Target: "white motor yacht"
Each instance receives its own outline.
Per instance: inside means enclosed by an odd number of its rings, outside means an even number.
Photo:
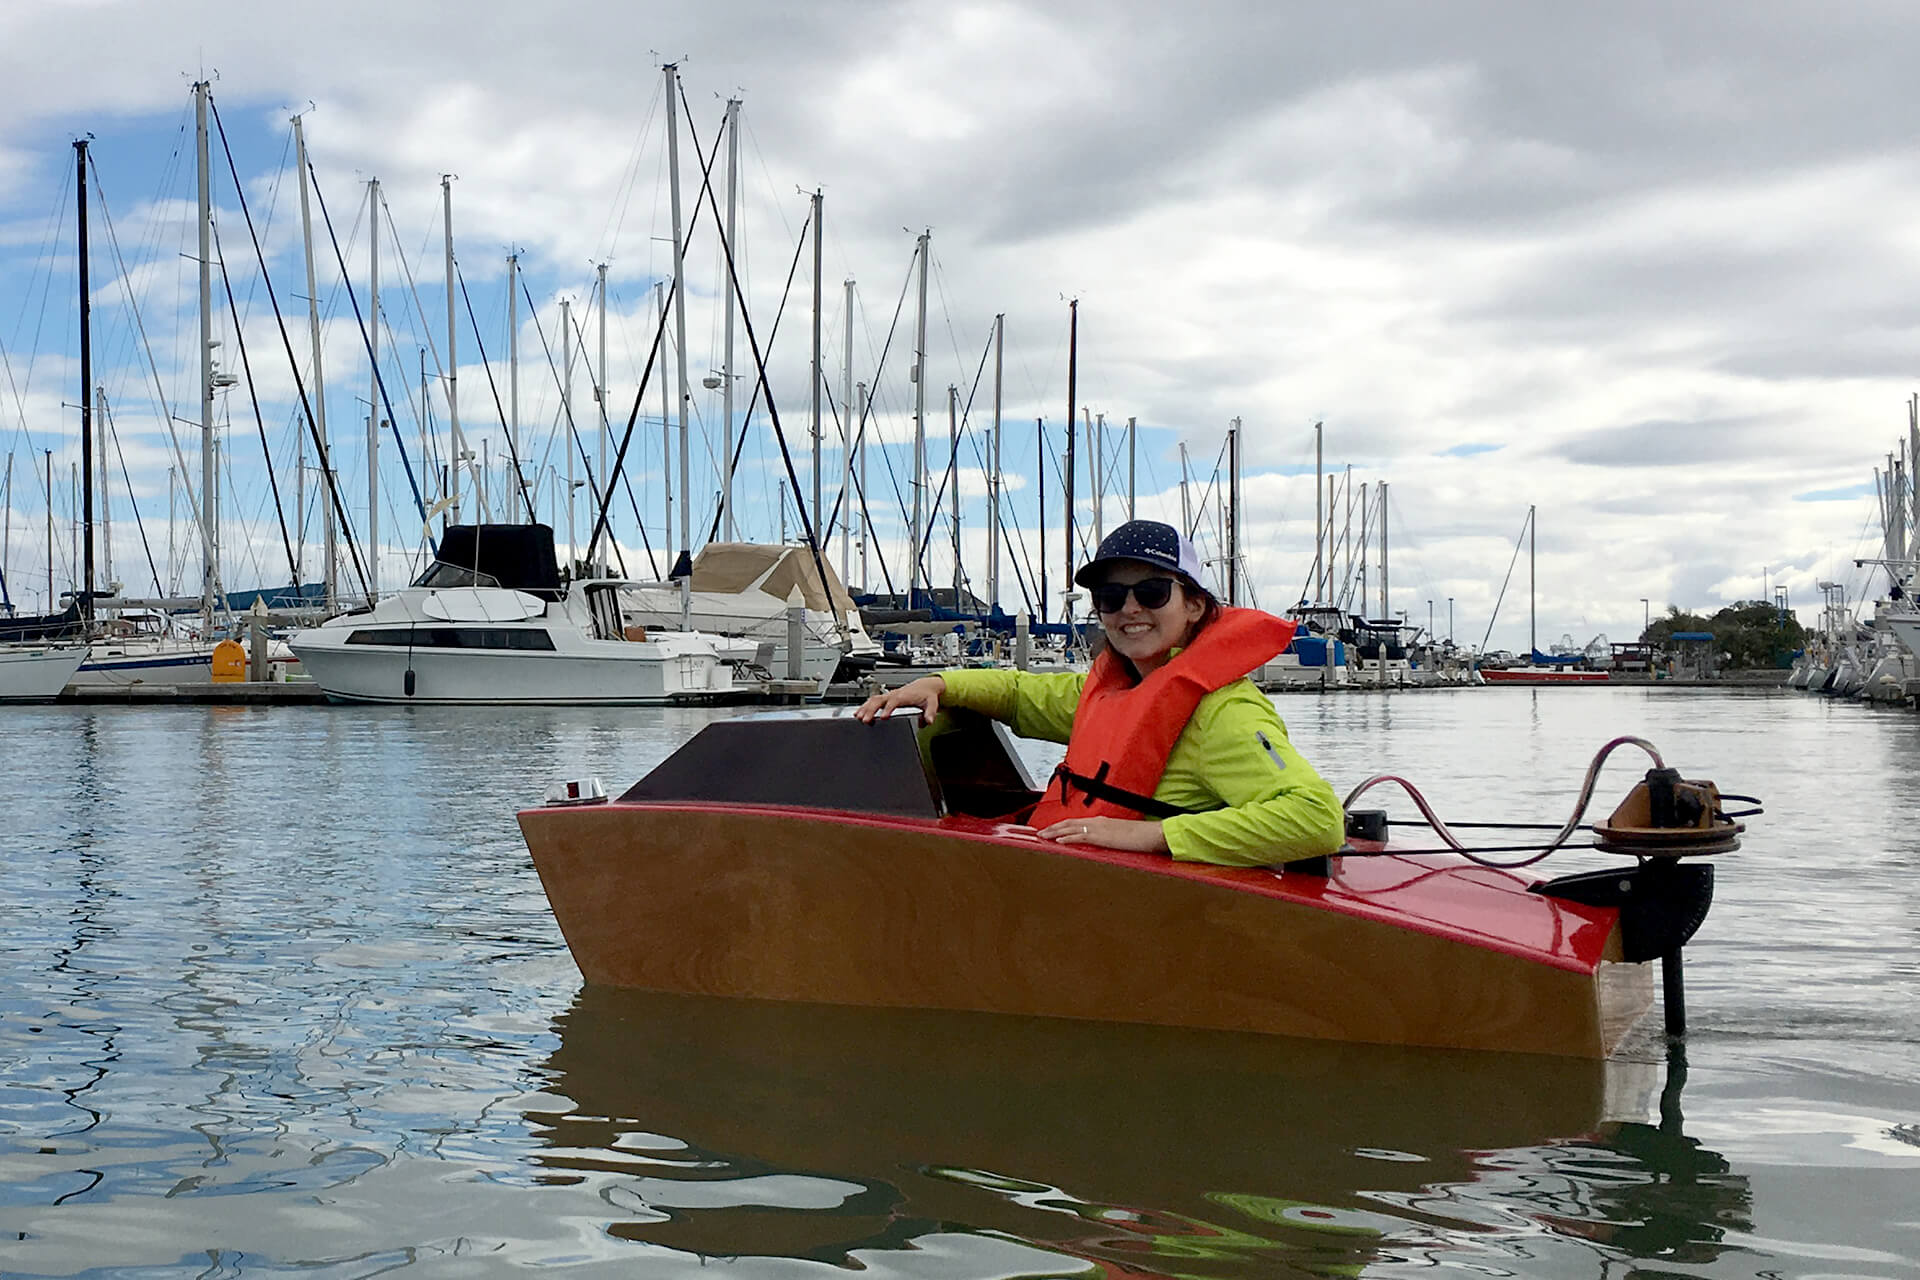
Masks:
[[[452,526],[444,531],[435,560],[414,584],[382,599],[370,609],[344,615],[290,636],[289,644],[315,682],[335,700],[400,703],[529,704],[659,704],[708,698],[735,689],[727,647],[709,635],[628,625],[621,617],[620,592],[632,584],[614,578],[561,582],[550,526],[538,524]]]

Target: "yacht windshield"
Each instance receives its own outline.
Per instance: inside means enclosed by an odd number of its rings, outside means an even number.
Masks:
[[[494,576],[436,559],[413,585],[417,587],[440,588],[465,587],[499,587],[500,583]]]

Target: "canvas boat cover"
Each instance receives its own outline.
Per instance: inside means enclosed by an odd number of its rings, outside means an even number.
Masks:
[[[481,525],[450,525],[443,531],[433,563],[414,585],[427,587],[496,586],[519,590],[549,601],[558,600],[562,593],[552,528],[544,524],[485,524]]]
[[[693,560],[691,590],[736,595],[755,589],[785,603],[798,588],[802,602],[810,610],[842,616],[856,607],[824,555],[820,560],[827,575],[824,587],[814,557],[806,547],[744,543],[708,543]]]

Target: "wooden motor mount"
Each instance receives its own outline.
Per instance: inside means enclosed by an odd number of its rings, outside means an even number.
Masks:
[[[1644,857],[1677,857],[1730,852],[1738,848],[1745,825],[1724,815],[1719,788],[1710,780],[1685,780],[1673,769],[1654,768],[1635,785],[1607,819],[1593,825],[1598,850]]]

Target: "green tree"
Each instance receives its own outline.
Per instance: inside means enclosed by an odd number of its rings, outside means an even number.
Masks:
[[[1727,655],[1725,666],[1731,669],[1785,667],[1791,660],[1792,654],[1806,645],[1805,631],[1791,613],[1784,615],[1769,601],[1738,601],[1708,616],[1687,612],[1676,606],[1669,606],[1666,616],[1650,624],[1641,640],[1670,651],[1675,647],[1671,637],[1677,632],[1710,632],[1719,651]]]

